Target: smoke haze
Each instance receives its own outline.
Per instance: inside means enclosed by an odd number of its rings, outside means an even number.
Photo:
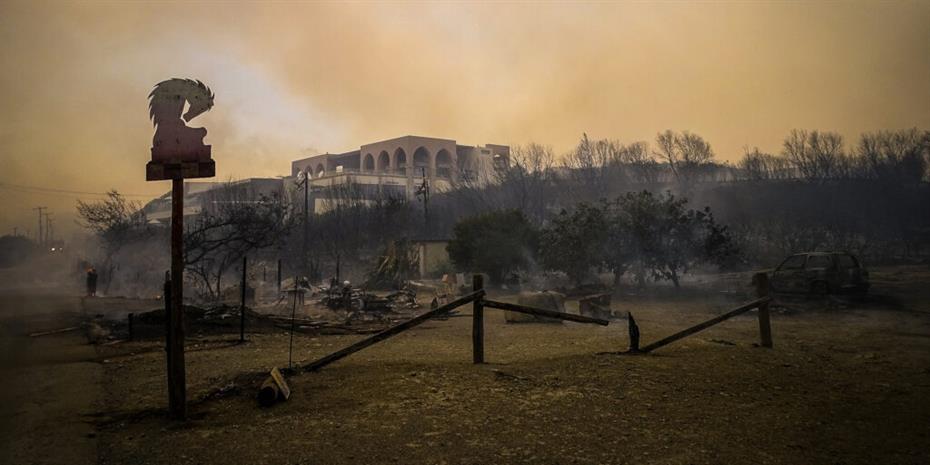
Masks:
[[[565,152],[587,131],[591,136],[650,141],[665,128],[695,131],[710,141],[721,160],[736,160],[745,145],[778,152],[783,137],[793,128],[837,130],[850,140],[861,132],[887,128],[930,127],[930,5],[922,3],[545,4],[360,4],[126,3],[3,2],[0,13],[0,233],[36,227],[34,205],[50,206],[59,232],[73,227],[74,200],[92,195],[42,191],[15,186],[33,186],[93,193],[115,188],[140,200],[166,192],[168,182],[143,182],[153,130],[145,105],[152,85],[171,76],[203,79],[216,93],[216,107],[191,123],[208,128],[218,171],[217,179],[287,174],[290,160],[317,151],[344,151],[372,141],[408,134],[453,138],[467,144],[540,142]]]

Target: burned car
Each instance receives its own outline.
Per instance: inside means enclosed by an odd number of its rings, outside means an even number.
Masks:
[[[773,291],[783,293],[804,293],[818,295],[823,295],[835,293],[866,293],[869,287],[868,273],[857,258],[849,253],[837,252],[811,252],[792,255],[785,259],[772,273],[771,286]]]

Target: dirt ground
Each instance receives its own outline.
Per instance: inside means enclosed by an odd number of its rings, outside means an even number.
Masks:
[[[104,367],[96,361],[95,347],[88,344],[84,333],[76,330],[45,337],[28,337],[30,333],[78,326],[83,318],[79,298],[34,290],[30,293],[6,292],[0,294],[0,427],[0,463],[9,464],[54,463],[92,464],[97,462],[95,418],[104,400],[102,385],[104,378]]]
[[[930,464],[930,288],[930,270],[925,266],[873,270],[874,296],[865,301],[781,299],[773,314],[774,349],[757,348],[758,324],[753,311],[644,356],[614,355],[628,346],[626,319],[620,319],[606,327],[578,324],[505,324],[501,311],[486,310],[486,365],[472,365],[470,306],[447,320],[429,322],[314,373],[290,377],[291,400],[268,408],[257,407],[254,388],[239,375],[287,366],[289,336],[282,330],[249,335],[249,344],[234,344],[231,335],[192,335],[186,357],[191,420],[181,424],[166,419],[165,359],[158,340],[90,346],[74,332],[29,339],[25,332],[67,326],[68,321],[48,321],[48,313],[74,318],[89,310],[122,316],[153,303],[124,301],[82,303],[78,297],[2,298],[4,370],[3,431],[6,463],[78,463],[243,463],[416,463],[845,464]],[[737,285],[705,285],[699,290],[640,294],[621,292],[613,298],[615,312],[634,312],[645,344],[734,307],[751,297],[721,289],[749,291]],[[294,335],[294,363],[306,363],[365,336]],[[10,319],[28,308],[29,318]],[[577,301],[568,302],[568,311],[577,311]],[[224,396],[208,396],[224,386]]]

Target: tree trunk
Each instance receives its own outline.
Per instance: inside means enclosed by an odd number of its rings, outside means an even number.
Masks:
[[[219,302],[221,299],[221,284],[222,270],[218,270],[217,272],[216,281],[216,292],[214,297],[214,301]]]
[[[614,287],[619,287],[622,276],[625,274],[627,268],[623,267],[619,267],[616,269],[610,270],[612,271],[614,275],[613,282]]]
[[[645,266],[640,262],[636,271],[636,277],[638,285],[641,288],[645,287],[646,283],[645,272]]]
[[[114,267],[111,261],[108,260],[105,266],[106,283],[104,287],[104,295],[109,295],[109,291],[111,284],[113,280],[114,271]]]

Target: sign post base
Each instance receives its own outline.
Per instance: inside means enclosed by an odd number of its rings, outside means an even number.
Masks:
[[[212,159],[207,161],[168,163],[151,161],[146,164],[146,180],[149,181],[198,178],[215,177],[215,163]]]

